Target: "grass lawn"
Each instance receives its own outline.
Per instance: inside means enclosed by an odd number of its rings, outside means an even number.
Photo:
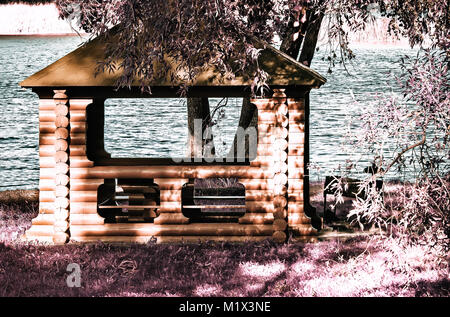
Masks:
[[[16,240],[31,224],[31,219],[37,215],[36,192],[5,192],[0,194],[0,296],[446,296],[450,296],[449,258],[440,257],[419,246],[401,247],[394,240],[377,237],[356,238],[344,241],[331,240],[314,243],[289,242],[285,244],[277,244],[267,241],[243,244],[229,243],[179,244],[126,244],[122,245],[69,243],[63,246],[50,246],[25,244]],[[71,263],[78,263],[81,268],[81,288],[71,288],[66,285],[67,267]]]

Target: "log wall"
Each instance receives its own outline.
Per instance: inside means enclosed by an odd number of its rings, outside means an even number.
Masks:
[[[26,234],[27,238],[63,243],[69,240],[80,241],[147,241],[155,236],[160,242],[179,240],[193,241],[206,239],[239,241],[269,238],[281,242],[286,240],[288,228],[300,235],[311,235],[315,233],[303,210],[304,118],[304,104],[302,99],[288,99],[282,90],[277,90],[272,98],[250,100],[258,108],[258,133],[257,158],[247,166],[168,165],[164,166],[96,166],[88,157],[87,149],[88,107],[100,106],[104,102],[93,99],[69,99],[63,91],[55,91],[54,100],[40,99],[40,213]],[[192,178],[205,178],[210,177],[235,177],[246,187],[246,212],[237,223],[192,223],[182,214],[181,197],[182,186]],[[152,178],[160,188],[160,201],[159,216],[154,219],[154,223],[139,223],[105,224],[104,219],[98,215],[97,202],[97,189],[105,180],[113,178]]]

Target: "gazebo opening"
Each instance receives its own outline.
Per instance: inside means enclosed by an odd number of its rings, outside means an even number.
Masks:
[[[93,158],[101,161],[106,158],[110,159],[108,163],[114,163],[114,159],[129,159],[138,158],[157,159],[182,158],[190,156],[189,151],[189,143],[188,114],[186,102],[186,98],[113,98],[104,100],[104,106],[98,105],[88,115],[88,126],[97,127],[98,131],[93,131],[90,138],[93,150],[91,154]],[[200,138],[211,143],[214,149],[213,155],[209,156],[203,153],[203,157],[213,157],[222,162],[231,155],[233,146],[237,147],[236,136],[242,105],[242,98],[208,98],[211,116],[210,121],[194,122],[194,128],[202,129]],[[104,138],[104,153],[99,153],[100,144],[92,143]],[[205,132],[205,125],[209,125],[210,133]],[[103,129],[100,129],[102,117],[104,118]],[[100,112],[99,108],[104,108],[104,117]],[[253,159],[247,155],[247,162]],[[157,119],[158,124],[154,124]]]

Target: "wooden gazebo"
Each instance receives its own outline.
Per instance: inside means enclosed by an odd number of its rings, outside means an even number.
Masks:
[[[32,226],[25,234],[25,239],[59,243],[71,241],[144,242],[154,238],[159,242],[213,240],[245,241],[272,238],[277,241],[285,241],[289,233],[308,239],[318,233],[320,225],[309,202],[309,191],[305,168],[309,158],[308,136],[309,114],[308,94],[311,89],[319,87],[326,82],[322,76],[267,44],[259,57],[259,64],[269,75],[270,92],[263,98],[250,100],[258,109],[258,132],[264,137],[258,137],[256,159],[242,163],[176,163],[170,159],[136,159],[122,160],[113,158],[104,150],[104,101],[109,98],[178,98],[179,83],[163,78],[150,83],[152,94],[142,94],[138,83],[130,89],[116,89],[115,84],[121,70],[96,74],[97,63],[103,56],[105,47],[101,40],[96,39],[89,42],[21,82],[22,87],[31,88],[39,97],[39,154],[40,158],[39,203],[39,214],[32,222]],[[190,218],[188,210],[194,208],[200,216],[203,208],[186,202],[183,192],[195,178],[233,177],[245,186],[245,202],[239,213],[234,212],[228,221],[201,220],[201,216]],[[198,75],[188,91],[188,97],[249,97],[251,83],[242,77],[229,80],[213,69],[208,69]],[[129,192],[126,205],[104,204],[104,195],[118,186]],[[115,215],[125,211],[129,213],[135,211],[142,216],[141,221],[114,221]],[[144,197],[133,204],[132,195]]]

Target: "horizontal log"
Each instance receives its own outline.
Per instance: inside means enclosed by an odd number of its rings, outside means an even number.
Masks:
[[[246,212],[253,213],[271,213],[274,211],[274,207],[272,202],[256,201],[246,201]]]
[[[154,219],[154,224],[185,224],[189,223],[189,218],[185,217],[183,214],[179,213],[175,213],[171,214],[167,213],[161,213],[159,216]]]
[[[40,168],[40,172],[39,170],[40,175],[40,179],[49,179],[54,180],[55,178],[55,169],[53,168]]]
[[[55,166],[55,157],[53,156],[40,156],[39,159],[39,164],[40,168],[54,168]]]
[[[72,133],[86,133],[86,122],[71,122],[70,126],[71,132]]]
[[[56,127],[54,122],[40,122],[39,125],[39,132],[42,134],[54,134]]]
[[[27,238],[38,237],[44,237],[42,236],[52,237],[54,232],[54,228],[53,225],[32,225],[26,232],[25,234]]]
[[[304,110],[305,106],[304,99],[299,99],[287,98],[287,102],[289,109],[290,110],[294,110],[298,111],[300,110]]]
[[[291,133],[290,131],[289,136],[289,144],[304,144],[304,133]]]
[[[258,141],[257,139],[258,145],[267,144],[271,144],[275,141],[276,137],[272,134],[262,134],[258,136]]]
[[[55,211],[55,207],[54,202],[40,202],[39,205],[39,214],[53,214]]]
[[[271,110],[258,110],[258,123],[261,122],[273,122],[276,120],[276,116],[275,109]]]
[[[75,191],[71,188],[70,194],[70,198],[71,202],[97,202],[97,191]]]
[[[273,179],[255,179],[239,178],[237,181],[245,186],[246,190],[270,190],[274,188],[274,184]]]
[[[299,168],[303,169],[304,167],[304,157],[289,157],[288,163],[286,167],[287,168],[290,170],[298,169]]]
[[[289,179],[288,188],[288,192],[290,193],[298,191],[302,191],[303,189],[304,183],[303,179]]]
[[[291,179],[300,179],[304,177],[304,169],[302,168],[289,168],[288,166],[288,178]]]
[[[250,167],[256,167],[267,168],[273,165],[273,157],[269,156],[258,156],[256,159],[250,162]]]
[[[317,235],[318,233],[317,229],[313,228],[311,225],[305,224],[297,224],[299,225],[290,226],[290,230],[294,235],[295,236],[306,236]]]
[[[53,111],[55,107],[55,101],[52,99],[39,99],[39,111],[44,111],[46,110]]]
[[[302,203],[289,203],[288,206],[288,215],[296,213],[300,213],[303,214],[304,212],[304,204]]]
[[[87,106],[93,103],[93,100],[91,99],[70,99],[70,109],[73,110],[84,110],[88,107]]]
[[[305,119],[305,115],[304,111],[290,111],[289,114],[289,124],[299,124],[304,123]]]
[[[271,144],[258,144],[257,147],[257,156],[256,160],[260,157],[269,157],[273,156],[273,152],[274,152]]]
[[[176,178],[154,178],[154,183],[158,185],[160,190],[181,190],[182,186],[190,181],[188,180],[190,179]]]
[[[55,192],[53,191],[40,191],[39,194],[39,201],[42,202],[54,202],[55,200]]]
[[[71,141],[71,145],[85,145],[86,143],[86,134],[82,133],[71,133],[70,135]]]
[[[74,214],[97,214],[97,203],[95,202],[71,202],[70,205],[70,209],[71,215]]]
[[[304,154],[304,144],[289,144],[288,151],[288,156],[303,156]]]
[[[303,202],[304,198],[303,197],[303,191],[296,191],[298,192],[289,193],[288,196],[288,202],[291,203],[299,202]]]
[[[99,225],[104,224],[105,219],[101,217],[97,214],[71,214],[70,217],[70,221],[71,225]]]
[[[39,122],[41,123],[46,122],[50,122],[54,123],[56,118],[56,115],[54,111],[39,111]]]
[[[274,214],[270,213],[254,214],[248,213],[238,219],[239,223],[242,224],[269,224],[273,223],[274,219],[273,215]]]
[[[75,179],[88,178],[100,178],[104,179],[119,178],[196,178],[221,177],[239,177],[264,179],[265,178],[271,178],[274,174],[269,170],[244,166],[223,166],[218,170],[216,166],[96,166],[92,168],[71,168],[71,177]]]
[[[274,122],[258,122],[257,128],[258,134],[272,134],[277,128]]]
[[[56,185],[54,179],[40,179],[39,182],[39,190],[42,191],[54,191],[56,187]]]
[[[291,123],[289,126],[289,133],[304,133],[305,131],[305,127],[304,123]]]
[[[32,219],[32,226],[47,225],[53,225],[55,220],[54,219],[54,215],[52,214],[39,214],[37,217]]]
[[[270,110],[275,109],[275,105],[272,99],[268,98],[263,98],[261,99],[252,99],[251,98],[250,103],[256,106],[258,110],[258,111],[265,110]]]
[[[104,179],[72,179],[70,182],[70,186],[71,190],[76,191],[97,191],[99,186],[103,184],[104,183]]]
[[[88,160],[86,156],[77,156],[71,155],[70,158],[70,167],[73,168],[80,168],[93,167],[95,162]]]
[[[54,145],[56,140],[56,138],[54,134],[40,134],[39,137],[39,145]]]
[[[150,236],[89,236],[85,237],[71,237],[71,241],[82,242],[94,242],[117,243],[147,243],[150,241],[156,241],[156,243],[194,243],[194,244],[211,241],[220,241],[241,242],[243,243],[251,241],[261,241],[267,239],[272,239],[272,236],[160,236],[156,237]]]
[[[86,111],[78,110],[71,110],[70,113],[70,121],[71,123],[76,122],[85,122],[86,120]]]
[[[272,191],[268,190],[246,190],[245,193],[245,199],[248,201],[272,201],[273,197],[273,195]]]
[[[289,214],[288,215],[288,224],[289,226],[301,224],[311,224],[311,218],[307,217],[304,213],[291,213]]]
[[[70,145],[69,148],[71,158],[73,156],[86,156],[87,151],[86,150],[86,145]]]
[[[219,226],[215,223],[194,223],[183,225],[163,225],[147,224],[125,223],[123,224],[86,225],[75,225],[71,226],[71,234],[73,237],[94,236],[185,236],[205,235],[212,236],[256,236],[261,235],[265,236],[274,234],[272,225],[244,225],[232,223],[223,223]]]

